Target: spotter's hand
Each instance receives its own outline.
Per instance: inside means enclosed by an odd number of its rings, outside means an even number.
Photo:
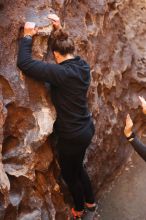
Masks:
[[[132,133],[133,122],[129,114],[128,114],[126,118],[126,124],[124,129],[124,133],[126,137],[129,137]]]
[[[146,114],[146,101],[143,97],[139,96],[139,98],[141,102],[143,113]]]

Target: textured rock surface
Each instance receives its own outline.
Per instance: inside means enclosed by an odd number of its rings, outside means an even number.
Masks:
[[[39,27],[40,33],[34,38],[33,54],[37,59],[48,60],[47,51],[47,34],[50,33],[52,26],[46,18],[47,13],[54,11],[60,16],[65,27],[69,30],[75,41],[77,48],[77,53],[84,57],[91,65],[92,79],[91,85],[88,96],[90,108],[93,114],[96,130],[90,150],[87,155],[86,161],[90,175],[93,181],[94,189],[97,196],[100,190],[114,175],[124,163],[130,154],[130,149],[124,145],[128,145],[123,135],[123,129],[126,113],[132,111],[131,115],[140,131],[144,132],[144,123],[142,123],[143,116],[140,112],[138,95],[146,96],[146,50],[145,40],[146,4],[144,0],[72,0],[24,0],[20,1],[16,0],[0,0],[0,113],[0,192],[0,218],[5,220],[14,219],[44,220],[51,219],[65,219],[65,203],[56,181],[56,175],[57,166],[47,137],[52,133],[52,129],[55,118],[55,111],[48,94],[48,90],[43,84],[24,76],[16,67],[16,61],[18,46],[18,38],[20,29],[26,20],[35,21]]]

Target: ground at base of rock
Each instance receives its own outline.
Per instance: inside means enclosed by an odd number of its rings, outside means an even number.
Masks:
[[[126,167],[125,170],[115,183],[112,189],[109,193],[106,194],[104,198],[100,200],[100,210],[101,220],[146,220],[146,191],[145,193],[146,187],[146,164],[136,153],[132,156],[132,160],[129,167]]]

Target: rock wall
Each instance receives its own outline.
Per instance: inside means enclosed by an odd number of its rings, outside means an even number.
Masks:
[[[20,30],[25,21],[35,21],[39,27],[39,33],[34,39],[33,54],[37,59],[52,62],[52,58],[49,57],[47,51],[47,38],[53,28],[46,18],[48,13],[53,12],[57,13],[61,18],[62,23],[74,38],[78,54],[88,61],[91,67],[92,80],[88,95],[90,109],[93,114],[96,132],[85,160],[94,188],[97,198],[103,187],[111,180],[126,161],[131,153],[131,149],[123,135],[123,130],[126,114],[130,112],[137,128],[141,133],[145,133],[144,118],[139,107],[138,95],[146,96],[146,47],[145,40],[146,4],[145,0],[64,0],[10,0],[0,0],[0,113],[0,193],[0,218],[5,220],[14,219],[22,220],[27,219],[31,220],[64,219],[68,212],[68,207],[58,184],[59,168],[52,150],[50,142],[50,136],[56,116],[55,110],[51,102],[49,89],[48,85],[38,82],[23,75],[16,66],[16,62],[18,49],[18,41]]]

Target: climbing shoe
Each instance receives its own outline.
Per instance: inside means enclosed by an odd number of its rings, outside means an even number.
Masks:
[[[85,211],[81,212],[78,212],[74,210],[74,208],[71,209],[72,216],[71,220],[77,220],[75,219],[80,220],[82,220],[85,214]]]

